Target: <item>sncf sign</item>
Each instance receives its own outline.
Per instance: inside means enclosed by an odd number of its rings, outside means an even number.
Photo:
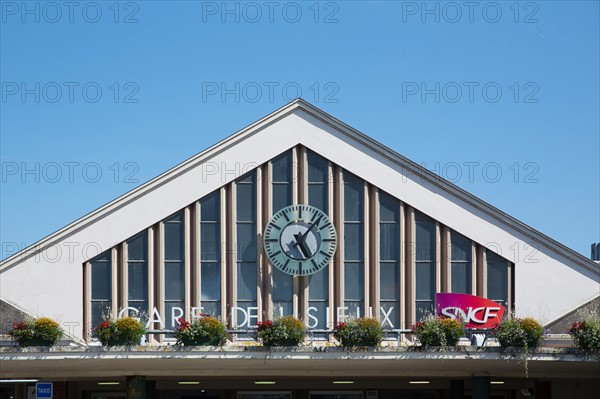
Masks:
[[[499,304],[486,298],[466,294],[448,293],[436,293],[436,314],[449,317],[453,319],[459,319],[464,320],[466,328],[494,328],[500,323],[504,314],[505,308]]]

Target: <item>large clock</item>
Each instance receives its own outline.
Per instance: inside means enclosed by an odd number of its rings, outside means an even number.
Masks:
[[[267,225],[263,237],[265,251],[272,265],[287,274],[299,276],[311,275],[323,269],[328,263],[336,251],[337,243],[337,236],[335,228],[326,214],[317,208],[307,205],[300,204],[286,207],[274,214]]]

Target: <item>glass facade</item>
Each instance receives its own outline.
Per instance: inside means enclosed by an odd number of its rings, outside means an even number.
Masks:
[[[221,214],[221,198],[220,191],[218,190],[199,200],[200,206],[200,271],[199,275],[200,281],[200,305],[202,312],[208,314],[216,316],[221,316],[221,245],[221,224],[220,220]]]
[[[237,296],[237,307],[245,308],[257,306],[257,274],[258,270],[257,259],[257,194],[256,172],[254,171],[247,174],[236,181],[236,211],[237,217],[236,224],[237,246],[236,250]],[[234,320],[234,324],[239,321]]]
[[[400,212],[400,201],[382,191],[379,195],[379,274],[381,319],[384,323],[384,328],[400,328]]]
[[[455,293],[472,294],[472,259],[472,242],[465,237],[453,231],[451,233],[451,248],[450,252],[451,256],[450,270],[451,276],[451,284],[450,291]]]
[[[127,267],[128,293],[127,297],[128,301],[128,306],[137,309],[139,316],[145,319],[149,313],[148,304],[149,293],[148,290],[148,241],[147,232],[145,231],[126,241],[127,253]]]
[[[281,209],[293,203],[292,191],[293,187],[293,172],[292,155],[291,151],[287,151],[271,161],[272,181],[272,210],[274,214]],[[272,285],[273,317],[279,317],[293,314],[293,278],[291,275],[284,273],[277,268],[272,267]]]
[[[434,313],[434,307],[436,287],[436,225],[435,221],[421,212],[415,211],[415,283],[416,288],[415,295],[415,301],[416,321],[421,320],[428,315]]]
[[[344,307],[347,307],[344,314],[359,317],[364,315],[364,197],[364,182],[355,176],[345,171],[343,175],[344,183],[344,190],[343,194],[344,202],[344,239],[342,244],[344,253]]]
[[[414,209],[414,230],[401,230],[401,219],[412,223],[410,207],[402,208],[400,199],[380,190],[368,197],[378,201],[367,201],[367,186],[363,180],[343,169],[334,182],[330,172],[338,168],[314,152],[306,149],[306,162],[299,173],[294,173],[293,149],[270,160],[268,177],[252,171],[130,238],[89,261],[88,271],[91,281],[86,295],[91,299],[85,309],[87,319],[95,326],[112,311],[126,306],[137,309],[142,318],[153,317],[157,307],[165,328],[171,329],[177,325],[177,319],[192,311],[191,307],[201,307],[203,312],[231,321],[231,326],[252,327],[260,319],[290,315],[297,311],[310,329],[332,329],[338,315],[360,317],[371,314],[380,318],[386,329],[407,327],[405,323],[420,320],[433,311],[439,276],[449,273],[448,288],[451,292],[473,294],[475,271],[484,270],[486,296],[506,306],[514,299],[511,295],[513,273],[509,261],[487,250],[486,264],[480,265],[473,255],[474,249],[482,246],[450,229],[447,265],[437,261],[441,244],[437,242],[437,230],[446,231],[437,221]],[[272,266],[267,274],[267,256],[259,263],[259,222],[264,223],[272,214],[294,202],[295,195],[328,214],[338,228],[338,256],[332,260],[332,266],[299,280],[296,310],[293,277]],[[272,313],[257,313],[259,300],[266,301],[264,309],[271,309]],[[402,308],[414,304],[414,321],[409,308],[404,319]],[[414,271],[409,267],[402,273],[412,256]],[[315,334],[312,338],[327,339],[327,334]],[[414,278],[414,290],[404,288]],[[229,252],[222,250],[227,241],[231,243]],[[378,265],[378,270],[369,270],[369,265]],[[367,227],[367,215],[374,217]],[[366,306],[367,297],[370,303],[372,314]],[[271,202],[258,203],[260,197]],[[187,282],[186,275],[197,279]],[[195,261],[186,259],[194,253]],[[298,175],[306,180],[297,182]]]

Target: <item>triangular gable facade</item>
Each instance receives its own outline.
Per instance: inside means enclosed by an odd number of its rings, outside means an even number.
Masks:
[[[0,263],[0,289],[1,299],[33,315],[44,315],[57,318],[66,326],[81,323],[84,310],[83,265],[99,253],[120,243],[283,153],[299,145],[303,146],[395,198],[511,262],[514,275],[514,294],[517,312],[535,316],[548,323],[599,296],[600,271],[597,264],[493,207],[302,100],[296,100],[175,167]],[[82,337],[81,329],[71,328],[72,336]],[[536,252],[524,257],[533,244]],[[516,245],[521,251],[511,250]]]

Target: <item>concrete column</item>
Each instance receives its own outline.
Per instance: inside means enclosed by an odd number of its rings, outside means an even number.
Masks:
[[[490,377],[472,377],[472,399],[491,399],[491,394]]]
[[[450,383],[450,399],[464,399],[464,380],[451,380]]]
[[[126,379],[126,395],[127,399],[147,399],[146,380],[144,376],[128,376]]]

